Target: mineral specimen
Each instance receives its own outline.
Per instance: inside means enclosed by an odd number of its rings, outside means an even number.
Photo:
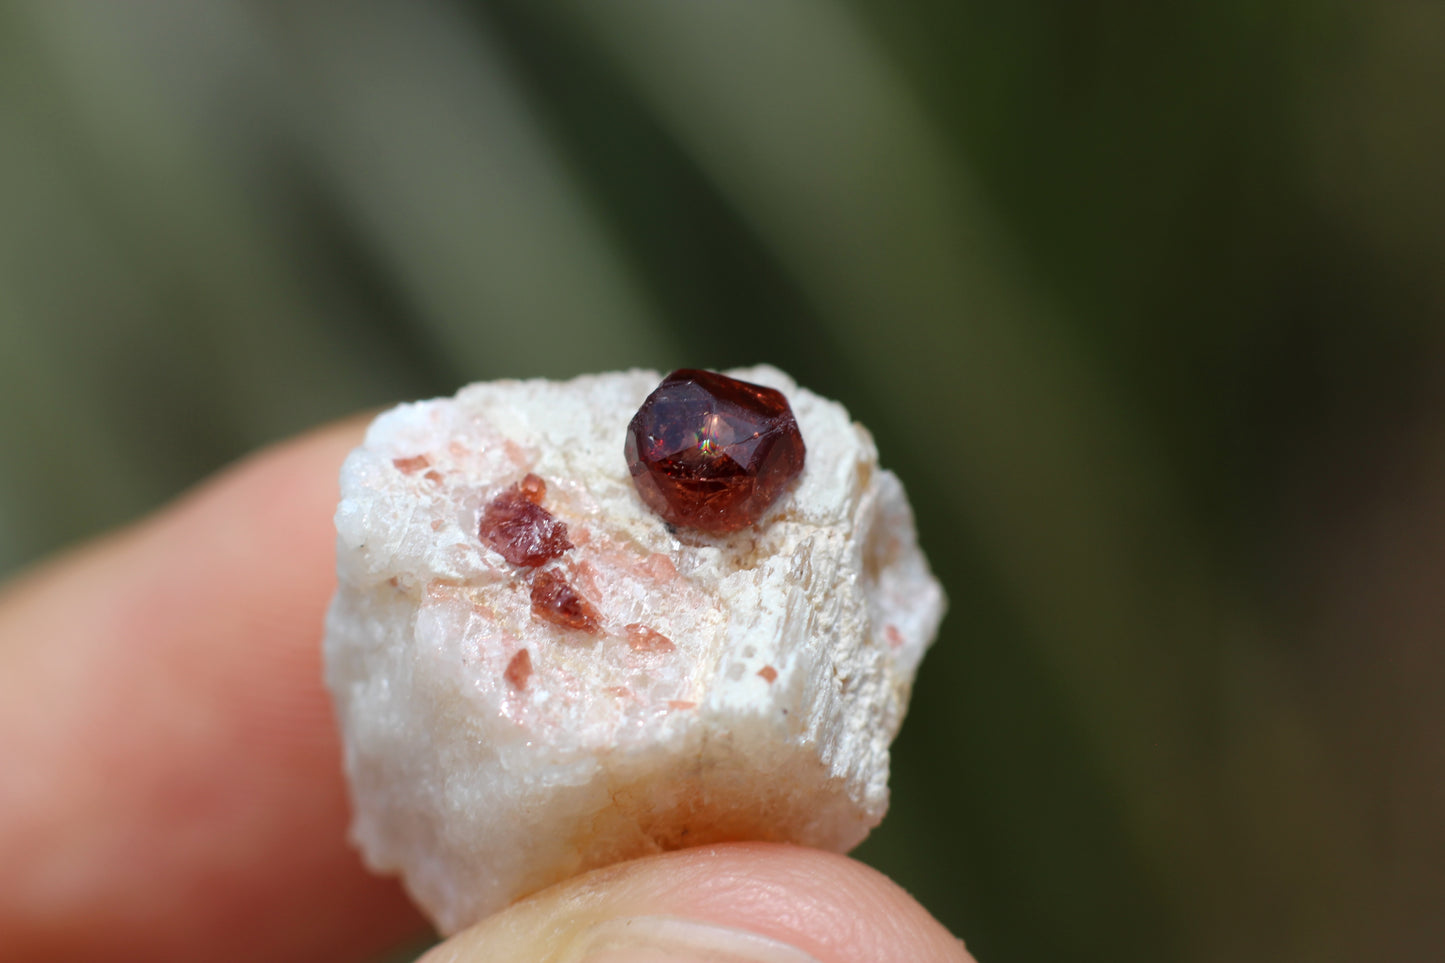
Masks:
[[[806,468],[779,483],[745,526],[722,532],[670,524],[643,501],[622,451],[630,420],[659,382],[657,373],[629,372],[554,382],[496,382],[466,387],[454,398],[404,405],[379,417],[343,466],[337,515],[339,585],[327,618],[326,673],[340,723],[354,808],[353,838],[373,870],[398,874],[444,933],[454,931],[524,895],[583,870],[648,853],[722,840],[784,840],[843,852],[858,843],[887,810],[888,746],[901,723],[915,670],[942,617],[943,597],[916,545],[911,512],[897,478],[880,468],[871,438],[841,407],[799,388],[774,368],[731,372],[761,397],[783,400],[792,435],[730,419],[715,437],[724,450],[767,435],[786,464],[796,436],[808,439]],[[732,459],[757,465],[759,444]]]

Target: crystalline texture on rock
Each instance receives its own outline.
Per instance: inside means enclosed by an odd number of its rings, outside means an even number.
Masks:
[[[807,446],[806,466],[747,526],[726,533],[671,526],[642,500],[622,448],[631,420],[660,381],[654,372],[630,372],[555,381],[496,382],[469,386],[453,398],[400,406],[380,416],[342,468],[338,529],[338,589],[327,617],[326,674],[341,728],[354,809],[352,836],[373,870],[397,874],[443,932],[454,931],[527,894],[591,867],[682,846],[737,839],[778,840],[844,851],[859,843],[887,810],[888,746],[901,723],[914,672],[942,617],[943,597],[917,547],[911,512],[897,478],[880,468],[871,438],[840,406],[799,388],[780,372],[764,367],[729,373],[785,397]]]

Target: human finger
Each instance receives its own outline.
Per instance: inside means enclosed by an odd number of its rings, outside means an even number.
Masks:
[[[358,959],[423,926],[396,884],[369,875],[345,840],[347,810],[335,727],[322,681],[319,647],[324,609],[334,584],[333,515],[339,464],[361,435],[356,422],[327,429],[251,458],[152,518],[45,566],[0,593],[0,857],[7,877],[0,893],[0,959]]]
[[[833,854],[780,844],[738,843],[684,850],[601,869],[551,887],[458,934],[432,950],[420,963],[820,963],[972,963],[961,942],[953,937],[900,887],[864,864]]]

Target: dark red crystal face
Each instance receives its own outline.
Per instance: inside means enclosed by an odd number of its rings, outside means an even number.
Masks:
[[[625,454],[636,488],[645,504],[669,523],[715,533],[733,532],[755,523],[804,467],[805,446],[792,411],[782,392],[707,371],[681,368],[667,376],[641,406],[626,431]]]

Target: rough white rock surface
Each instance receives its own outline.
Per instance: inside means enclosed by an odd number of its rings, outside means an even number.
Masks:
[[[841,406],[799,388],[776,368],[758,367],[728,373],[785,392],[808,447],[804,472],[756,526],[724,537],[670,530],[639,501],[622,454],[625,427],[661,375],[646,370],[586,377],[567,382],[509,381],[471,385],[453,398],[403,405],[378,417],[343,467],[337,515],[339,586],[327,617],[326,674],[341,726],[354,807],[353,837],[373,870],[397,874],[444,934],[455,931],[523,896],[584,870],[653,852],[724,840],[779,840],[846,852],[880,821],[887,807],[888,747],[903,718],[914,672],[939,623],[945,600],[916,544],[911,511],[897,477],[879,468],[872,438]],[[574,548],[553,564],[601,613],[601,635],[567,630],[533,616],[529,572],[508,563],[478,537],[479,518],[488,501],[530,472],[546,480],[545,508],[566,524]],[[624,626],[645,624],[674,642],[672,652],[634,651]],[[524,647],[533,669],[520,688],[505,673]]]

